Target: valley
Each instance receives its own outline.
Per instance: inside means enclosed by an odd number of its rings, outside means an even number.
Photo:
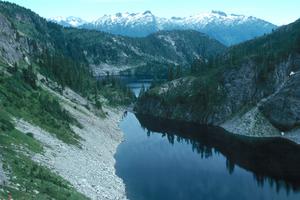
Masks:
[[[299,169],[300,129],[300,19],[280,27],[256,17],[215,11],[193,15],[189,17],[157,17],[149,11],[138,13],[119,13],[105,16],[93,22],[88,22],[76,17],[46,19],[29,9],[10,2],[0,1],[0,199],[33,200],[37,199],[148,200],[172,199],[176,200],[211,199],[215,200],[236,199],[257,199],[294,200],[300,197]]]

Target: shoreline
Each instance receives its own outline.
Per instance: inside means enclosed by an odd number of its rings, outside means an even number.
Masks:
[[[261,138],[281,138],[289,140],[296,143],[296,144],[300,145],[300,129],[284,132],[282,132],[275,128],[263,115],[258,109],[259,108],[255,107],[250,110],[242,115],[238,115],[220,125],[219,126],[229,132],[236,135],[241,135],[250,137]]]
[[[300,128],[292,130],[293,131],[284,132],[284,136],[280,134],[283,133],[278,130],[268,121],[264,118],[260,112],[258,112],[257,108],[253,108],[253,109],[242,115],[238,115],[230,119],[219,125],[212,125],[213,126],[219,127],[232,134],[237,135],[256,138],[279,138],[286,139],[300,145]],[[164,118],[159,117],[150,115],[151,116],[158,119],[162,119],[175,121],[189,123],[195,123],[199,125],[206,125],[204,124],[199,124],[195,122],[191,122],[187,121]],[[133,113],[138,114],[136,111],[127,110]],[[141,115],[147,115],[146,113]],[[211,125],[207,125],[207,126],[211,126]]]

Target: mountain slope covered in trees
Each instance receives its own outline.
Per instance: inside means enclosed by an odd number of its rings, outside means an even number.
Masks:
[[[84,56],[93,71],[97,75],[103,75],[106,71],[114,74],[125,73],[141,75],[166,76],[168,66],[169,67],[180,66],[184,68],[188,66],[196,59],[207,59],[212,56],[222,52],[227,48],[217,41],[210,38],[204,34],[193,31],[166,31],[157,33],[144,38],[131,38],[116,36],[95,31],[90,31],[74,29],[66,29],[65,31],[66,37],[74,47],[74,49],[81,49],[77,51],[74,50],[74,54],[77,52],[84,52]]]
[[[221,125],[229,120],[237,120],[243,116],[249,121],[253,121],[256,126],[258,118],[269,122],[276,128],[281,131],[289,131],[298,127],[299,123],[299,98],[298,91],[299,87],[298,83],[299,79],[298,73],[300,69],[300,22],[299,20],[291,24],[280,28],[271,34],[231,47],[223,54],[215,57],[207,63],[201,61],[195,62],[191,69],[191,75],[181,78],[151,89],[144,94],[137,102],[136,111],[142,113],[167,118],[188,121],[192,121],[204,124],[208,124]],[[256,131],[264,133],[262,127]],[[250,111],[256,115],[246,115]]]

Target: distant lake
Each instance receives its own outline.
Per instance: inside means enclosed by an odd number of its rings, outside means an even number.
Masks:
[[[116,157],[116,171],[118,176],[122,178],[125,184],[128,198],[132,200],[239,200],[300,200],[300,146],[287,140],[279,138],[250,138],[231,134],[218,127],[202,126],[195,124],[164,120],[142,115],[136,115],[129,112],[124,118],[120,126],[125,135],[125,141],[119,145]],[[137,85],[145,84],[140,81],[135,83],[127,83],[138,93]]]

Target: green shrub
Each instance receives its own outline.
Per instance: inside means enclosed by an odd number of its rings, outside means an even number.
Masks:
[[[26,134],[26,135],[32,138],[34,138],[34,134],[30,132],[29,132],[27,133]]]
[[[14,125],[10,122],[8,115],[2,111],[0,111],[0,130],[5,131],[10,131],[14,129]],[[0,109],[2,109],[1,106]]]

